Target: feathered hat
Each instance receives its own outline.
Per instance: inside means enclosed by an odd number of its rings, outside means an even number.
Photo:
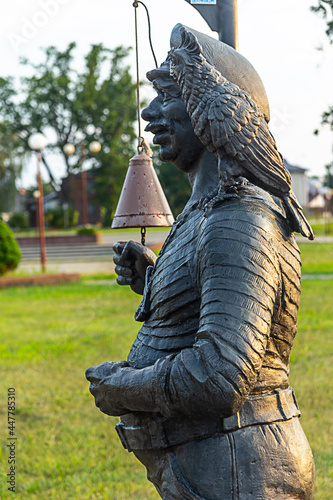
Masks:
[[[250,94],[252,98],[256,103],[263,113],[267,122],[269,122],[270,114],[268,99],[262,80],[256,70],[248,60],[230,46],[216,39],[178,23],[171,32],[170,43],[170,48],[177,48],[181,46],[182,42],[182,38],[181,34],[184,29],[194,34],[197,38],[201,46],[203,55],[211,65],[212,65],[229,81],[235,84]],[[151,81],[159,77],[169,77],[169,64],[166,60],[160,67],[150,71],[147,74],[147,78]]]

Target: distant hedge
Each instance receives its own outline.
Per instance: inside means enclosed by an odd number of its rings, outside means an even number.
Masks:
[[[95,227],[89,226],[84,226],[86,227],[82,227],[77,230],[77,235],[94,235],[98,233],[97,229]]]
[[[12,232],[6,224],[0,219],[0,276],[5,274],[5,273],[15,269],[18,265],[20,261],[21,257],[21,253],[17,242],[14,237]]]
[[[28,229],[29,225],[28,217],[25,213],[21,212],[15,212],[10,218],[8,222],[9,227],[14,230],[18,231],[22,231]]]

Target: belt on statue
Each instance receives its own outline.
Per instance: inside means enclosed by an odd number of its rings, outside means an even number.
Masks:
[[[277,390],[271,393],[264,395],[248,397],[241,409],[235,414],[227,418],[217,419],[206,417],[180,417],[155,420],[151,419],[148,423],[142,426],[134,427],[126,426],[121,422],[116,425],[116,430],[123,445],[129,452],[134,450],[163,449],[173,446],[186,443],[193,440],[206,438],[218,433],[226,433],[250,426],[268,424],[280,421],[285,421],[301,415],[293,391],[291,387],[285,390]]]

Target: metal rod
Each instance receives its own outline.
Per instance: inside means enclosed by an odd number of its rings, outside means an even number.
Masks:
[[[43,273],[46,269],[46,255],[45,232],[44,208],[43,191],[43,187],[41,175],[40,170],[41,156],[41,152],[37,150],[37,178],[39,195],[38,202],[38,221],[40,244],[40,251],[41,267]]]
[[[81,157],[81,178],[82,196],[83,224],[85,227],[88,223],[88,211],[87,192],[87,181],[86,172],[83,168],[83,166],[85,159],[85,147],[84,143],[81,143],[80,147]]]
[[[139,69],[139,60],[138,39],[138,25],[137,14],[138,2],[134,1],[133,5],[135,13],[135,32],[136,54],[136,62],[137,84],[137,112],[138,126],[139,146],[141,142],[141,119],[140,98],[140,90]]]
[[[234,49],[238,50],[238,30],[237,7],[237,0],[224,0],[220,1],[219,8],[220,8],[219,17],[220,21],[219,26],[219,39],[225,43],[233,47]]]
[[[238,50],[238,34],[237,11],[237,0],[216,0],[216,4],[191,4],[198,11],[208,24],[212,30],[218,32],[220,40]],[[192,0],[185,0],[190,4]]]

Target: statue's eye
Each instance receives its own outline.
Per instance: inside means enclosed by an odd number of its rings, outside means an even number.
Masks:
[[[164,90],[160,91],[160,92],[163,98],[163,102],[166,103],[172,99],[172,95],[171,95],[167,92],[166,92]]]

